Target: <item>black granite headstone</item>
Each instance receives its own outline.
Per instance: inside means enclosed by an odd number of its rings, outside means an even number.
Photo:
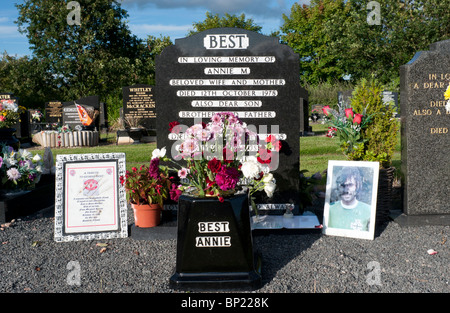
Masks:
[[[169,136],[169,123],[176,121],[183,125],[190,126],[201,121],[208,122],[215,112],[233,112],[244,122],[255,127],[261,139],[265,139],[266,134],[273,134],[281,140],[282,148],[280,152],[278,168],[273,172],[278,188],[272,199],[259,202],[259,210],[274,213],[284,212],[288,204],[296,207],[294,212],[298,212],[299,196],[299,148],[300,110],[299,57],[289,46],[280,44],[277,38],[265,36],[258,33],[237,28],[217,28],[204,31],[183,39],[177,39],[174,45],[165,48],[156,60],[157,143],[159,148],[166,147],[170,152],[177,139]]]
[[[68,126],[72,129],[80,129],[84,127],[80,120],[75,102],[80,105],[92,107],[99,112],[100,108],[99,96],[89,96],[73,101],[63,102],[62,114],[63,113],[62,119],[62,123]],[[98,117],[94,120],[93,127],[99,128],[99,118]]]
[[[450,39],[432,44],[429,51],[422,51],[417,53],[410,62],[400,67],[401,89],[402,152],[402,171],[405,178],[404,205],[404,214],[412,215],[450,214],[450,186],[449,182],[450,176],[450,165],[449,161],[450,149],[450,136],[449,132],[450,118],[450,112],[446,111],[444,94],[450,82]]]
[[[300,133],[301,135],[305,135],[309,132],[313,132],[311,126],[309,126],[309,108],[308,93],[306,89],[302,88],[300,88],[300,97],[301,95],[300,102],[300,118],[299,116],[300,122]]]
[[[57,100],[53,100],[45,103],[45,120],[46,122],[51,124],[56,123],[61,123],[62,121],[63,110],[63,106],[62,102]]]
[[[156,112],[154,96],[154,86],[141,84],[125,87],[122,88],[123,92],[123,117],[125,121],[129,118],[138,119],[140,125],[147,129],[156,129]]]

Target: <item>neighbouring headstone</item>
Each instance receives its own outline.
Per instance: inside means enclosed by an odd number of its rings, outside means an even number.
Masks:
[[[60,123],[62,122],[63,112],[63,106],[62,102],[57,100],[53,100],[45,103],[45,119],[46,123],[52,124],[55,123]]]
[[[93,108],[98,111],[100,110],[100,104],[98,96],[90,96],[82,98],[74,101],[63,102],[63,106],[62,111],[63,112],[62,119],[62,124],[68,126],[72,129],[82,129],[83,125],[80,119],[77,108],[75,104],[76,103],[83,106],[88,106]],[[99,118],[95,118],[94,125],[99,130]]]
[[[128,121],[135,121],[139,123],[139,125],[147,129],[156,129],[156,112],[154,94],[154,86],[141,84],[137,84],[135,85],[122,88],[123,92],[123,117],[126,125]]]
[[[300,88],[300,118],[299,116],[300,122],[300,134],[302,135],[306,135],[311,132],[312,132],[312,128],[309,124],[309,104],[308,93],[306,89],[302,88]]]
[[[402,156],[402,172],[404,176],[404,213],[408,215],[433,215],[450,214],[450,186],[449,182],[450,174],[450,135],[449,131],[450,119],[450,112],[446,111],[444,94],[450,82],[450,40],[433,43],[428,51],[421,51],[416,54],[411,61],[400,68],[401,88]]]
[[[257,202],[259,211],[274,214],[284,213],[287,208],[295,207],[294,212],[298,212],[299,196],[299,152],[300,108],[299,57],[289,46],[280,44],[277,38],[238,28],[217,28],[204,31],[186,38],[177,39],[174,45],[165,48],[156,60],[157,145],[161,148],[166,146],[168,152],[180,138],[169,133],[169,123],[176,121],[183,125],[190,126],[202,120],[207,123],[215,112],[233,112],[245,123],[255,126],[260,138],[264,140],[268,134],[273,134],[281,140],[282,147],[280,151],[278,167],[274,172],[278,188],[272,199]]]
[[[399,109],[398,96],[398,92],[395,92],[386,90],[382,92],[382,100],[385,105],[393,105],[394,109],[394,110],[397,114],[397,117],[401,117],[398,115]]]
[[[382,100],[385,105],[393,105],[396,112],[398,112],[399,105],[398,104],[398,92],[388,91],[390,90],[386,90],[382,91]],[[354,90],[345,90],[347,91],[342,91],[338,92],[338,104],[346,106],[350,106],[352,95]]]

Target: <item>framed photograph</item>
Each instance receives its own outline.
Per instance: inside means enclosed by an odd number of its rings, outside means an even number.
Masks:
[[[54,239],[59,242],[98,239],[121,238],[128,236],[127,210],[126,193],[118,178],[126,173],[125,153],[106,153],[104,154],[87,154],[57,155],[55,179],[55,228]]]
[[[379,162],[353,161],[338,161],[330,160],[328,164],[325,205],[324,209],[323,230],[323,234],[373,240],[375,227],[376,209],[379,169]]]

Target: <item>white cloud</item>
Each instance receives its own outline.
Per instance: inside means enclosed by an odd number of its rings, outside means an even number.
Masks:
[[[20,33],[19,32],[17,26],[12,26],[0,25],[0,37],[4,38],[9,37],[7,38],[18,37],[22,37],[26,36]]]
[[[269,1],[267,0],[262,1],[248,0],[226,0],[228,1],[220,0],[174,0],[170,1],[164,0],[124,0],[121,2],[125,5],[136,5],[140,7],[155,7],[159,9],[179,9],[177,8],[194,9],[203,8],[215,14],[224,14],[222,13],[237,14],[244,13],[247,15],[270,17],[280,17],[281,15],[289,10],[284,0]]]
[[[132,33],[141,38],[145,39],[148,35],[152,35],[156,37],[160,35],[167,36],[171,37],[171,39],[179,37],[184,37],[192,27],[192,25],[179,25],[147,24],[130,24],[129,26]]]

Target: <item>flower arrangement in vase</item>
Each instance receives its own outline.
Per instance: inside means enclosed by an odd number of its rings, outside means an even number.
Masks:
[[[169,127],[172,133],[181,134],[182,139],[178,147],[172,149],[173,160],[166,157],[162,158],[163,161],[169,161],[177,166],[167,168],[177,172],[181,182],[177,189],[185,194],[200,198],[209,197],[216,197],[219,201],[223,202],[225,198],[240,192],[247,192],[252,202],[252,206],[257,214],[252,195],[256,192],[264,190],[268,196],[272,197],[276,187],[275,180],[270,172],[272,163],[281,147],[281,143],[274,135],[269,135],[263,140],[259,140],[257,134],[249,129],[245,123],[241,122],[237,116],[230,112],[214,113],[209,123],[197,123],[190,127],[183,126],[176,121],[170,123]],[[182,166],[175,161],[184,161]],[[245,155],[246,151],[250,151],[250,155]]]
[[[2,99],[4,100],[0,100],[0,128],[10,128],[14,127],[17,122],[18,122],[20,118],[20,114],[24,112],[25,108],[21,106],[18,105],[15,100],[7,99]]]
[[[369,124],[371,120],[371,115],[367,115],[365,108],[362,113],[355,113],[352,107],[348,107],[344,104],[338,104],[338,110],[333,109],[327,105],[322,108],[323,112],[327,118],[327,122],[330,126],[326,137],[334,137],[335,135],[339,138],[341,151],[350,159],[355,159],[355,155],[365,144],[366,140],[363,136],[363,131]]]
[[[120,184],[125,187],[127,198],[129,200],[134,211],[136,226],[143,227],[150,227],[157,226],[160,222],[160,213],[163,208],[163,201],[169,198],[176,200],[176,193],[171,192],[172,183],[168,173],[164,168],[159,166],[159,157],[155,157],[151,159],[149,166],[143,165],[139,168],[133,167],[131,171],[126,171],[125,175],[120,177]],[[141,214],[145,214],[141,218]]]
[[[23,149],[16,151],[10,146],[4,145],[0,145],[0,185],[3,190],[28,190],[33,189],[40,179],[42,174],[42,158],[37,154],[33,156],[33,154],[27,150]]]

